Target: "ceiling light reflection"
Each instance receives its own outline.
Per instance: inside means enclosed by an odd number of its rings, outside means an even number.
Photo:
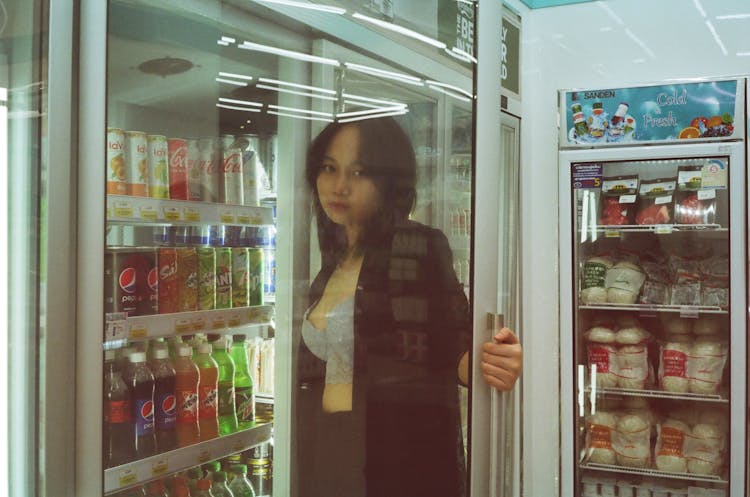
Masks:
[[[595,3],[603,10],[607,13],[609,17],[615,21],[618,25],[623,26],[625,25],[624,21],[607,5],[606,5],[604,1],[599,1]]]
[[[238,81],[226,79],[224,78],[216,77],[215,80],[216,82],[234,85],[244,87],[248,86],[247,82]]]
[[[224,103],[244,105],[254,107],[262,107],[264,104],[257,102],[226,98],[220,96],[219,101]]]
[[[390,101],[361,96],[352,94],[350,94],[343,92],[342,96],[349,99],[377,104],[381,104],[389,106],[390,105],[400,105],[406,108],[406,104],[399,102]],[[356,103],[355,101],[351,103]]]
[[[703,18],[707,17],[705,10],[700,2],[700,0],[693,0],[696,9]]]
[[[408,109],[404,109],[399,111],[382,113],[354,117],[342,119],[337,119],[337,121],[341,123],[345,123],[369,119],[392,116],[402,115],[408,113]]]
[[[465,61],[463,62],[477,63],[477,59],[469,53],[459,49],[455,47],[452,47],[451,50],[445,49],[445,52],[449,55],[460,60]]]
[[[271,104],[269,108],[283,111],[296,112],[305,114],[325,116],[326,117],[333,117],[332,113],[328,112],[315,111],[307,109],[292,107],[282,106]]]
[[[346,13],[346,9],[332,6],[301,2],[292,0],[255,0],[259,2],[277,4],[324,12],[342,15]]]
[[[258,81],[265,83],[269,83],[284,86],[289,86],[295,88],[303,89],[322,92],[322,93],[335,94],[335,90],[319,87],[306,85],[290,82],[285,81],[266,78],[261,77]]]
[[[371,75],[377,76],[402,82],[418,86],[422,86],[422,80],[416,77],[400,73],[393,72],[362,65],[346,62],[345,66],[349,69]]]
[[[440,49],[446,48],[446,44],[417,32],[401,26],[374,18],[359,13],[355,13],[351,16],[357,19],[365,21],[391,31],[396,32],[431,45]]]
[[[309,93],[277,87],[260,83],[262,84],[256,84],[256,88],[265,89],[275,91],[280,93],[291,94],[306,97],[310,97],[324,100],[335,101],[337,97],[333,96],[325,95]]]
[[[245,41],[240,45],[238,46],[239,48],[252,51],[257,51],[300,60],[307,62],[320,63],[325,65],[340,66],[340,62],[336,60],[307,54],[303,53],[255,43]]]
[[[721,20],[726,20],[745,19],[750,18],[750,13],[745,13],[747,14],[738,14],[724,15],[716,16],[716,18],[714,19]]]
[[[253,112],[258,113],[262,111],[260,109],[243,107],[229,105],[218,103],[217,102],[216,107],[227,109],[242,111],[249,112]]]
[[[337,114],[336,118],[345,117],[349,117],[366,115],[373,114],[378,114],[386,112],[399,112],[407,110],[406,106],[393,106],[391,107],[378,107],[365,110],[345,112]]]
[[[725,56],[729,54],[724,44],[720,38],[715,28],[710,20],[705,20],[706,24],[713,36],[716,42],[719,46],[722,52]]]
[[[425,82],[429,85],[432,85],[451,90],[462,94],[470,98],[474,97],[472,93],[459,87],[445,83],[440,82],[436,81],[428,80]]]
[[[222,77],[234,78],[238,79],[242,79],[250,81],[254,78],[251,76],[244,75],[235,73],[223,72],[220,71],[218,74]]]
[[[433,85],[428,85],[428,87],[432,89],[445,94],[451,97],[464,102],[471,102],[471,99],[459,94],[443,88]]]
[[[278,112],[273,110],[268,110],[267,113],[279,116],[314,121],[333,122],[333,119],[329,118],[310,116],[295,114],[290,114],[282,112]]]
[[[656,57],[653,51],[630,30],[626,28],[625,32],[628,37],[637,44],[653,59],[657,58]]]

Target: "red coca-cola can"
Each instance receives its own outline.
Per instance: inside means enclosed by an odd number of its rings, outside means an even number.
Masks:
[[[187,139],[187,164],[188,186],[188,199],[194,201],[203,201],[201,191],[201,170],[199,140],[195,139]]]
[[[169,197],[170,199],[185,200],[189,200],[189,181],[187,164],[188,154],[188,145],[186,140],[179,138],[168,138],[168,145]]]
[[[222,150],[222,166],[221,171],[222,175],[221,180],[222,187],[220,200],[222,203],[236,205],[243,205],[244,200],[243,189],[243,174],[242,151],[235,142],[235,138],[230,135],[221,136]]]
[[[158,310],[160,314],[174,313],[179,312],[179,289],[180,289],[176,249],[163,247],[158,249],[157,261],[158,263]]]
[[[126,312],[130,316],[138,316],[154,314],[158,312],[158,283],[156,265],[156,251],[152,248],[114,248],[105,251],[105,313]]]

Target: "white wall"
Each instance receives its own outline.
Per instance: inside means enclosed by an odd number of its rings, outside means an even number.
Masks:
[[[557,90],[571,88],[609,88],[676,79],[750,74],[750,19],[723,19],[717,16],[750,12],[749,0],[610,0],[528,11],[515,0],[508,3],[522,14],[522,192],[523,294],[525,365],[523,374],[524,418],[523,496],[559,495],[559,430],[573,427],[561,427],[558,415],[559,391],[557,366],[559,362],[558,262]],[[714,38],[707,21],[715,28],[721,43]],[[571,495],[571,489],[562,489],[562,495]]]

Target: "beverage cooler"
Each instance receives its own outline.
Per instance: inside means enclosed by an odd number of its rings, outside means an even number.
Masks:
[[[295,495],[305,483],[296,481],[292,432],[297,366],[294,359],[310,281],[321,264],[304,167],[307,144],[326,124],[393,115],[412,140],[418,164],[417,202],[411,218],[443,230],[452,246],[454,269],[468,296],[471,271],[473,163],[473,58],[470,45],[441,42],[437,5],[419,13],[407,2],[394,10],[392,2],[339,2],[334,6],[272,0],[232,1],[115,0],[82,3],[81,38],[79,225],[79,322],[77,483],[80,495],[161,495],[162,487],[192,485],[221,471],[238,480],[244,472],[256,495]],[[473,22],[474,6],[457,4],[452,12]],[[404,342],[404,354],[420,354],[420,343]]]
[[[745,493],[746,413],[746,249],[745,80],[735,79],[611,89],[561,91],[560,186],[562,425],[562,495],[593,496],[739,496]]]

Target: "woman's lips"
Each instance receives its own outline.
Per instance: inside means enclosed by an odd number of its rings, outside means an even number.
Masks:
[[[340,202],[328,202],[328,207],[333,210],[343,210],[347,208],[347,204]]]

